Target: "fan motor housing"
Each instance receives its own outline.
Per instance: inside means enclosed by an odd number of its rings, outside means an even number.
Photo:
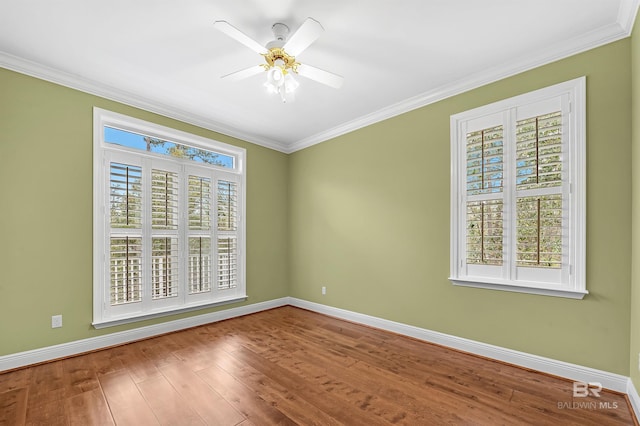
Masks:
[[[267,63],[264,65],[267,70],[275,66],[280,66],[285,71],[290,69],[297,73],[297,66],[300,65],[295,59],[295,57],[289,55],[280,47],[269,47],[269,53],[263,55]],[[282,61],[282,63],[278,65],[277,61]]]

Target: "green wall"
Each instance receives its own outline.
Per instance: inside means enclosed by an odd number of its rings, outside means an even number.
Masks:
[[[290,206],[291,296],[517,350],[626,375],[629,369],[631,238],[631,104],[630,39],[625,39],[491,84],[353,132],[292,154],[290,166],[291,201]],[[448,280],[450,239],[449,234],[450,148],[449,115],[584,75],[587,81],[587,288],[591,294],[579,300],[453,286]],[[321,295],[321,286],[327,286],[327,295]]]
[[[0,68],[0,239],[0,356],[207,312],[213,309],[101,330],[92,328],[92,107],[96,106],[247,148],[248,153],[247,238],[247,289],[250,303],[291,296],[496,345],[626,375],[630,374],[640,383],[635,366],[640,348],[640,317],[635,312],[640,305],[640,277],[634,268],[634,313],[631,312],[632,234],[632,167],[632,62],[640,62],[640,50],[636,36],[559,61],[392,118],[287,156],[278,152],[97,97]],[[447,278],[449,269],[449,115],[584,75],[587,79],[587,298],[576,300],[452,286]],[[634,162],[640,162],[640,132],[634,127]],[[64,328],[50,329],[50,316],[63,313]],[[640,86],[634,72],[634,103],[639,102]],[[640,265],[640,256],[635,249],[633,259]],[[327,295],[321,295],[321,286],[327,286]],[[637,170],[633,182],[640,184]]]
[[[632,182],[633,191],[632,202],[632,269],[631,292],[631,308],[630,361],[629,372],[636,389],[640,394],[640,273],[640,198],[639,194],[640,188],[640,20],[637,16],[631,40],[632,98],[632,161],[633,165]]]
[[[247,291],[249,298],[243,305],[288,296],[287,206],[288,202],[288,157],[284,154],[111,101],[0,68],[0,221],[0,356],[217,310],[210,309],[96,331],[92,326],[92,125],[94,106],[110,110],[246,148],[247,153]],[[63,314],[63,329],[50,329],[51,317],[55,314]]]

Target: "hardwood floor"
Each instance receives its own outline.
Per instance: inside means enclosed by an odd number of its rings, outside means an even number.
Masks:
[[[423,425],[459,424],[472,425],[619,425],[636,424],[625,395],[603,390],[600,397],[574,398],[572,383],[568,381],[291,307],[284,307],[84,355],[0,374],[0,425],[185,425],[190,424],[229,425],[386,425],[390,424]]]

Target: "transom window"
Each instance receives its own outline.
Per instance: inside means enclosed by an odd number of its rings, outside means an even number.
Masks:
[[[452,173],[451,200],[451,279],[453,284],[576,298],[582,298],[586,293],[584,273],[585,267],[585,79],[581,78],[451,116]]]
[[[230,169],[234,169],[235,157],[211,150],[190,146],[132,132],[108,126],[104,126],[104,140],[106,143],[148,152],[151,152],[175,158],[186,158],[195,162],[211,164]]]
[[[244,275],[245,268],[244,195],[245,178],[243,149],[96,108],[94,112],[94,324],[97,328],[224,303],[246,299]]]

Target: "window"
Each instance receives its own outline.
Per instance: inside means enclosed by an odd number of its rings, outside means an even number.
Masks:
[[[451,203],[451,282],[458,285],[575,298],[582,298],[587,294],[585,280],[585,77],[577,79],[451,116],[451,156],[452,160]]]
[[[244,223],[245,151],[236,147],[103,110],[94,108],[94,325],[98,328],[245,299],[245,227]]]

